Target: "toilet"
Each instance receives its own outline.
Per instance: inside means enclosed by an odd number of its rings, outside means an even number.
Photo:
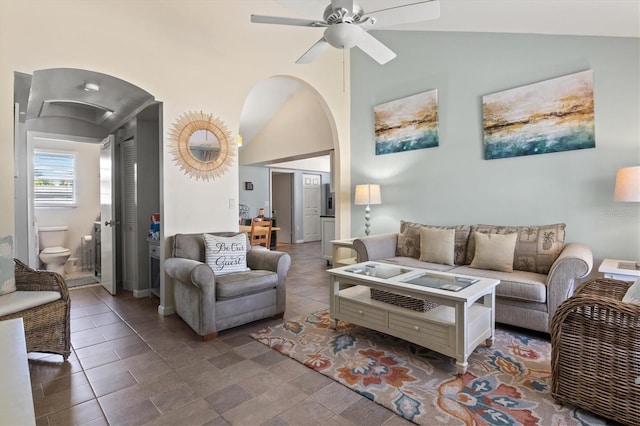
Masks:
[[[40,227],[38,230],[40,251],[39,258],[45,266],[47,270],[56,272],[65,277],[65,264],[71,253],[69,249],[64,247],[66,240],[68,226],[54,226],[52,227]]]

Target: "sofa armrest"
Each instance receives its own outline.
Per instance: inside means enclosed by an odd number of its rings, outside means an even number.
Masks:
[[[587,245],[576,243],[572,243],[566,245],[552,266],[547,278],[547,300],[549,320],[550,321],[559,305],[573,295],[574,290],[576,285],[576,281],[587,276],[591,271],[593,264],[593,257],[591,249]]]
[[[69,301],[69,297],[68,288],[63,277],[56,272],[40,270],[34,270],[19,260],[14,258],[15,266],[15,279],[17,291],[54,291],[60,293],[62,300]]]
[[[166,258],[165,265],[165,271],[171,278],[185,285],[192,285],[199,288],[205,293],[212,292],[213,300],[215,300],[215,276],[212,269],[206,264],[201,262],[190,259],[178,258]]]
[[[353,242],[353,247],[357,254],[357,262],[363,262],[391,258],[396,256],[396,250],[398,233],[389,233],[357,238]]]
[[[253,270],[266,270],[276,272],[278,276],[278,286],[283,287],[289,269],[291,264],[291,258],[288,253],[257,248],[253,248],[247,252],[247,266]]]

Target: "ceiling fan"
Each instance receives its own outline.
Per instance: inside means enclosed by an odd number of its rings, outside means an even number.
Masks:
[[[322,20],[313,20],[283,17],[277,17],[251,14],[251,22],[256,23],[326,28],[323,37],[295,62],[299,64],[310,63],[316,58],[329,46],[349,49],[353,47],[358,47],[380,64],[384,64],[397,56],[393,51],[367,32],[371,29],[380,29],[391,26],[434,19],[438,18],[440,14],[439,0],[423,1],[367,13],[357,4],[352,0],[332,0],[324,11]]]

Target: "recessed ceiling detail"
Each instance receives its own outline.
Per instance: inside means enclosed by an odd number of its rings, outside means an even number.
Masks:
[[[93,104],[84,101],[70,100],[46,100],[42,103],[42,107],[38,116],[39,118],[48,117],[71,117],[100,126],[107,118],[113,114],[113,110],[100,105]]]

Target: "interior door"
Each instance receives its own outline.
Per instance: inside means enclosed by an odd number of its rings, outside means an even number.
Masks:
[[[321,200],[321,180],[320,175],[307,174],[303,174],[303,241],[306,242],[321,240],[320,220]]]
[[[273,209],[276,213],[276,226],[280,228],[280,231],[277,231],[277,238],[278,242],[287,243],[291,243],[294,241],[292,237],[293,231],[293,205],[294,201],[293,192],[293,173],[272,173],[272,197]]]
[[[114,176],[115,139],[113,135],[110,135],[101,142],[100,163],[100,191],[101,217],[100,221],[101,235],[101,283],[106,290],[112,295],[116,295],[116,234],[114,230],[116,223],[115,219],[116,215],[114,198],[115,194],[114,187],[115,187]]]

